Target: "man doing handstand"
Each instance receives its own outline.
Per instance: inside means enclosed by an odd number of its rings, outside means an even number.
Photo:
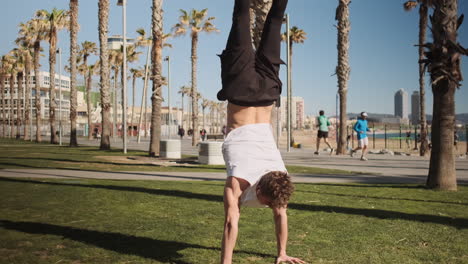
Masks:
[[[221,264],[232,263],[233,252],[237,238],[240,213],[240,206],[263,207],[270,207],[273,212],[277,243],[277,254],[276,263],[304,263],[304,261],[287,255],[286,248],[288,229],[286,209],[288,201],[294,189],[275,142],[270,123],[272,104],[279,99],[281,92],[281,82],[278,76],[281,62],[280,56],[281,26],[288,0],[274,0],[266,20],[260,44],[257,50],[253,50],[250,32],[250,0],[235,0],[233,16],[233,22],[226,48],[221,55],[222,75],[222,87],[217,96],[219,100],[228,100],[227,113],[227,124],[228,134],[223,145],[223,154],[227,170],[227,178],[224,191],[225,222],[222,243]]]

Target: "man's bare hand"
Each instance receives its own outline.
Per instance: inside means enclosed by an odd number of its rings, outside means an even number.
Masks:
[[[286,263],[306,263],[306,262],[298,258],[292,257],[285,255],[284,256],[280,256],[276,258],[275,264]]]

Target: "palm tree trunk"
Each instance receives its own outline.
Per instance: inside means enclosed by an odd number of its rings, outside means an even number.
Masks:
[[[133,138],[133,133],[134,135],[133,128],[134,115],[135,103],[135,91],[136,79],[137,78],[133,77],[132,90],[132,107],[130,123],[130,137]]]
[[[28,53],[25,64],[25,91],[24,110],[24,140],[29,140],[32,135],[29,134],[30,129],[30,122],[29,122],[31,118],[30,103],[31,90],[30,81],[30,67],[29,50]]]
[[[99,0],[98,7],[99,5],[99,30],[100,52],[100,89],[101,99],[102,133],[100,147],[101,150],[109,150],[111,146],[110,143],[110,107],[111,107],[109,90],[110,84],[110,74],[108,52],[108,42],[107,37],[108,31],[109,9],[109,0]]]
[[[432,30],[433,40],[431,51],[431,65],[430,69],[434,102],[433,110],[432,133],[432,146],[430,162],[429,173],[426,184],[430,188],[446,190],[457,190],[457,186],[454,153],[453,147],[454,143],[455,107],[455,102],[454,97],[458,82],[462,80],[460,66],[460,52],[450,43],[457,43],[457,0],[438,0],[434,2],[435,7],[432,19]]]
[[[57,144],[58,142],[56,134],[56,116],[55,109],[56,111],[55,92],[55,75],[56,53],[56,38],[56,33],[51,27],[51,34],[50,32],[51,38],[49,48],[49,67],[50,77],[49,100],[49,112],[50,134],[51,132],[50,143],[53,144]],[[61,85],[59,82],[59,86]]]
[[[17,92],[16,109],[17,107],[16,124],[17,128],[16,131],[16,139],[20,139],[21,135],[22,116],[22,106],[21,104],[23,96],[23,85],[24,73],[25,72],[21,71],[17,73],[17,84],[18,82],[17,88]]]
[[[42,141],[41,128],[41,105],[40,88],[39,71],[40,67],[39,63],[40,51],[41,47],[40,46],[40,41],[36,41],[34,44],[34,55],[33,59],[35,80],[35,97],[36,119],[36,142],[38,143]]]
[[[77,54],[77,41],[78,23],[78,19],[79,5],[78,0],[70,0],[70,71],[70,126],[70,140],[69,147],[78,147],[77,136],[77,125],[76,121],[77,117],[77,105],[78,107],[77,96],[76,82],[77,70],[76,60]],[[90,114],[88,111],[88,115]]]
[[[182,112],[181,117],[181,127],[184,127],[184,94],[182,91],[181,95],[182,93],[182,104],[181,108]]]
[[[113,93],[113,103],[112,107],[113,113],[113,117],[112,136],[115,141],[118,133],[117,131],[118,115],[117,94],[117,88],[119,71],[119,67],[115,67],[114,70],[114,74]]]
[[[193,133],[192,142],[192,146],[197,146],[199,139],[198,116],[198,98],[197,93],[198,95],[197,88],[197,54],[198,38],[198,34],[194,33],[192,36],[192,47],[191,51],[192,57],[191,55],[192,67],[192,88],[191,92],[192,96],[192,123]]]
[[[150,144],[149,151],[149,156],[154,157],[159,156],[159,152],[161,135],[161,115],[162,93],[161,89],[162,85],[162,57],[163,23],[163,17],[162,8],[163,0],[152,0],[152,33],[153,39],[152,46],[152,74],[153,78],[152,83],[152,94],[151,99],[152,103],[151,124]]]
[[[88,140],[92,140],[93,139],[92,130],[93,132],[92,125],[92,100],[91,96],[92,76],[92,71],[88,69],[88,74],[86,88],[87,110],[88,116],[87,114],[88,132]]]
[[[428,147],[427,132],[426,112],[425,107],[425,91],[424,70],[425,72],[424,64],[421,62],[419,64],[419,74],[420,96],[420,137],[421,141],[420,150],[420,156],[424,156],[428,153],[429,145]],[[427,5],[423,2],[421,2],[419,12],[420,17],[419,24],[419,50],[418,48],[419,56],[419,61],[421,61],[424,59],[424,45],[426,41],[426,34],[428,22],[428,9]]]
[[[339,5],[338,5],[335,19],[336,19],[338,23],[337,27],[338,33],[338,64],[336,69],[336,73],[338,78],[338,85],[339,89],[338,92],[340,96],[340,111],[339,134],[337,149],[337,155],[346,154],[346,148],[347,104],[347,89],[348,91],[347,83],[349,79],[350,70],[349,63],[349,57],[348,53],[349,47],[349,33],[350,29],[349,12],[349,8],[350,0],[339,0]]]
[[[0,84],[1,102],[1,112],[2,130],[2,137],[6,137],[6,114],[5,107],[6,109],[5,96],[5,83],[4,85],[5,79],[5,75],[4,73],[0,73]]]
[[[12,72],[9,79],[10,91],[9,111],[9,116],[10,132],[9,137],[12,138],[15,133],[15,127],[14,108],[14,84],[15,74]]]

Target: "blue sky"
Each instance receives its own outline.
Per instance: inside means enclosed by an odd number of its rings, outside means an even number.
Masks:
[[[398,89],[403,88],[410,94],[418,88],[417,48],[412,45],[417,44],[418,28],[418,11],[406,12],[402,10],[402,0],[354,0],[350,6],[351,25],[350,40],[350,58],[351,74],[349,83],[348,104],[349,112],[359,112],[364,110],[377,113],[393,113],[393,96]],[[337,63],[336,39],[337,35],[334,17],[337,0],[290,0],[287,12],[291,15],[291,26],[295,25],[307,32],[307,39],[304,44],[294,45],[293,66],[293,95],[304,97],[307,114],[316,114],[320,108],[332,115],[335,111],[335,102],[337,87],[337,76],[332,76]],[[204,97],[214,100],[221,84],[219,59],[216,55],[223,50],[230,28],[233,0],[165,0],[164,5],[164,28],[167,33],[177,21],[180,9],[209,9],[209,16],[216,16],[215,25],[220,29],[220,33],[201,36],[199,44],[198,87]],[[14,40],[17,35],[17,24],[24,22],[31,18],[36,10],[57,8],[68,9],[68,0],[6,0],[1,7],[4,11],[0,19],[1,31],[0,54],[5,54],[14,47]],[[172,105],[181,101],[176,92],[180,86],[190,84],[190,40],[187,36],[168,40],[174,48],[164,50],[164,56],[171,56]],[[127,0],[128,37],[136,37],[135,30],[140,27],[150,30],[151,8],[151,0]],[[86,40],[98,42],[97,0],[80,1],[80,11],[79,20],[81,27],[78,38],[80,43]],[[121,34],[121,8],[116,5],[117,0],[111,0],[110,27],[110,35]],[[468,86],[466,80],[456,94],[456,113],[468,113]],[[69,42],[68,32],[64,31],[59,34],[59,44],[64,51],[64,64],[68,57]],[[466,19],[459,32],[459,41],[468,48],[468,23]],[[432,92],[427,85],[427,112],[432,113]],[[458,12],[467,14],[468,9],[468,1],[460,0]],[[468,78],[468,57],[463,57],[462,70],[465,78]],[[41,62],[43,70],[48,68],[47,57],[43,57]],[[144,64],[145,57],[141,56],[140,62],[129,66],[134,67]],[[285,67],[280,76],[285,80]],[[165,97],[168,90],[164,87]],[[138,82],[139,89],[143,86]],[[44,41],[43,46],[48,47]]]

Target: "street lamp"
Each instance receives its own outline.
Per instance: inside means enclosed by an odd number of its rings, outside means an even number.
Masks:
[[[287,44],[286,43],[287,57],[287,152],[290,152],[291,142],[291,135],[292,109],[292,97],[291,76],[291,69],[290,64],[291,66],[290,47],[290,23],[289,14],[286,14],[286,30],[287,34],[286,38]]]
[[[123,74],[123,86],[122,97],[123,103],[122,101],[123,115],[122,119],[123,137],[123,152],[127,154],[127,97],[127,54],[126,50],[127,46],[126,35],[126,0],[118,0],[117,4],[118,6],[122,6],[123,26],[123,70],[122,68]]]
[[[167,127],[168,133],[168,137],[170,140],[171,136],[171,130],[170,126],[172,121],[171,114],[171,110],[170,91],[170,56],[168,56],[163,60],[166,61],[167,61],[167,65],[168,69],[167,68],[168,74],[168,79],[167,83],[168,93],[167,97],[168,99],[168,120],[167,124],[168,128]]]

